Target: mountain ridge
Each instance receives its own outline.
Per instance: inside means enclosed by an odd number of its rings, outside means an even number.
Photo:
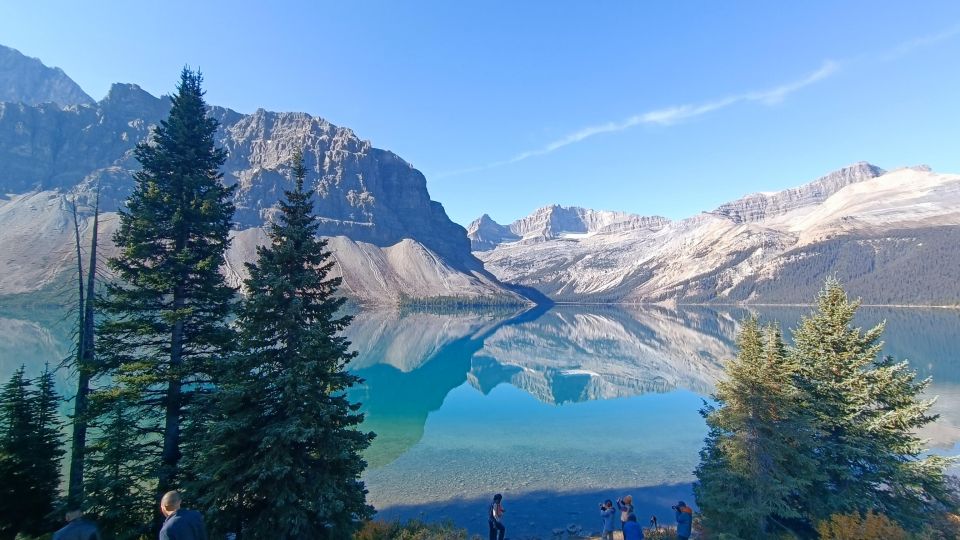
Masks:
[[[39,59],[26,56],[16,49],[0,45],[0,101],[13,102],[22,102],[28,105],[37,105],[45,103],[52,103],[61,108],[76,105],[91,105],[95,101],[59,68],[46,66]]]
[[[871,304],[960,305],[960,255],[951,248],[960,234],[960,175],[938,174],[923,166],[903,168],[888,172],[866,162],[858,162],[795,188],[764,194],[752,194],[719,206],[716,210],[665,223],[658,229],[639,229],[546,239],[537,243],[503,242],[475,253],[500,280],[534,287],[555,301],[630,303],[803,303],[814,297],[825,278],[834,276],[851,285],[850,293]]]
[[[237,186],[234,240],[228,257],[227,276],[237,284],[245,277],[244,261],[255,257],[255,247],[266,241],[261,229],[273,219],[282,192],[290,186],[289,171],[294,150],[303,150],[308,186],[317,192],[314,201],[322,235],[340,247],[337,271],[344,277],[344,292],[362,302],[387,304],[420,299],[529,303],[529,299],[498,282],[471,253],[465,229],[450,220],[441,204],[431,199],[422,173],[391,151],[377,148],[348,129],[307,113],[258,110],[248,115],[211,104],[207,113],[220,123],[214,143],[228,152],[222,170],[225,183]],[[170,98],[153,96],[135,84],[115,83],[100,102],[62,108],[52,104],[0,103],[0,190],[7,195],[0,200],[0,247],[11,255],[0,262],[0,295],[40,290],[71,269],[72,224],[68,227],[71,201],[77,201],[84,233],[88,233],[91,208],[99,188],[104,256],[111,255],[111,224],[133,188],[132,174],[140,168],[132,151],[168,113]]]

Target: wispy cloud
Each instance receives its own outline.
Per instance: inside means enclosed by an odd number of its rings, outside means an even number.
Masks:
[[[512,164],[534,157],[546,155],[565,147],[598,135],[624,131],[639,125],[658,125],[667,126],[741,103],[758,103],[766,105],[774,105],[781,102],[791,94],[825,79],[837,73],[842,68],[839,61],[827,60],[815,71],[797,80],[769,89],[758,91],[753,91],[699,103],[679,105],[649,111],[619,120],[586,127],[551,142],[540,148],[524,151],[510,158],[473,167],[437,173],[435,178],[443,178],[478,172]],[[940,33],[923,36],[904,42],[884,53],[876,56],[873,60],[882,62],[897,59],[914,51],[960,35],[960,23]]]
[[[952,38],[960,34],[960,24],[957,24],[941,32],[915,38],[904,42],[889,50],[885,53],[878,56],[876,60],[883,61],[888,61],[900,58],[918,49],[939,43]]]
[[[524,151],[508,159],[469,168],[439,173],[435,177],[442,178],[477,172],[516,163],[533,157],[545,155],[565,147],[598,135],[623,131],[642,124],[669,125],[743,102],[760,102],[769,105],[779,103],[788,95],[816,82],[828,77],[839,69],[839,63],[832,61],[825,61],[821,68],[801,79],[767,90],[750,92],[698,104],[687,104],[649,111],[620,120],[586,127],[553,141],[538,149]]]

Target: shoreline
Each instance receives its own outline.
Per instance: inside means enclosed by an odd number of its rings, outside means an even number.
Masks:
[[[601,522],[598,506],[600,502],[629,494],[633,496],[636,513],[641,526],[647,527],[651,516],[656,515],[662,528],[675,525],[671,506],[682,500],[695,508],[692,482],[630,488],[592,489],[576,492],[540,492],[511,493],[508,487],[503,488],[505,516],[506,537],[514,540],[555,539],[586,539],[599,537]],[[468,531],[469,537],[478,534],[483,538],[487,536],[486,512],[489,499],[485,496],[479,497],[452,499],[415,505],[391,505],[378,510],[373,519],[386,521],[418,519],[429,522],[449,522]]]

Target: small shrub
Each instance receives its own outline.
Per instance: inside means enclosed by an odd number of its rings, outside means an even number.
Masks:
[[[648,527],[644,529],[644,538],[648,540],[677,540],[676,528],[672,526],[661,526],[658,528]]]
[[[354,540],[468,540],[467,531],[447,522],[430,524],[417,520],[411,520],[406,523],[377,521],[368,521],[354,536]]]
[[[885,515],[870,511],[863,517],[859,513],[835,514],[827,521],[822,521],[817,528],[821,540],[909,540],[909,535],[902,527]]]

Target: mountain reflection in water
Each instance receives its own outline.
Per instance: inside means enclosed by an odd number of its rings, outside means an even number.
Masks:
[[[722,372],[724,362],[735,355],[735,337],[740,319],[751,314],[790,330],[810,311],[809,307],[733,308],[687,307],[672,309],[656,306],[565,306],[520,313],[469,311],[441,314],[425,312],[365,311],[358,314],[347,334],[359,355],[350,366],[366,382],[351,392],[351,399],[363,402],[367,428],[379,434],[367,457],[374,468],[386,465],[420,440],[429,414],[439,409],[450,392],[465,383],[486,395],[503,383],[528,393],[542,403],[557,405],[685,390],[708,397]],[[928,395],[940,395],[936,410],[942,418],[923,433],[935,447],[951,448],[960,438],[960,314],[955,310],[861,308],[857,322],[865,327],[887,320],[884,354],[911,360],[920,377],[934,377]]]
[[[378,434],[365,456],[370,466],[364,474],[370,500],[385,518],[448,518],[472,529],[483,526],[482,501],[499,491],[514,503],[510,517],[516,524],[543,531],[541,505],[561,501],[557,519],[583,511],[592,519],[595,499],[633,492],[640,512],[664,507],[690,495],[690,481],[707,428],[697,411],[723,375],[723,364],[735,355],[735,338],[740,320],[753,312],[764,322],[779,322],[787,337],[809,308],[785,307],[768,308],[565,305],[519,312],[471,310],[436,313],[421,311],[360,311],[346,333],[358,355],[349,367],[365,381],[348,392],[366,414],[364,428]],[[939,397],[934,409],[941,417],[921,433],[938,453],[957,453],[960,439],[960,310],[864,308],[859,311],[857,323],[865,328],[886,319],[884,354],[910,360],[920,376],[933,378],[927,394]],[[72,324],[65,315],[0,306],[0,375],[5,379],[22,363],[32,377],[48,362],[55,366],[70,353]],[[58,373],[61,392],[70,396],[70,373]]]

